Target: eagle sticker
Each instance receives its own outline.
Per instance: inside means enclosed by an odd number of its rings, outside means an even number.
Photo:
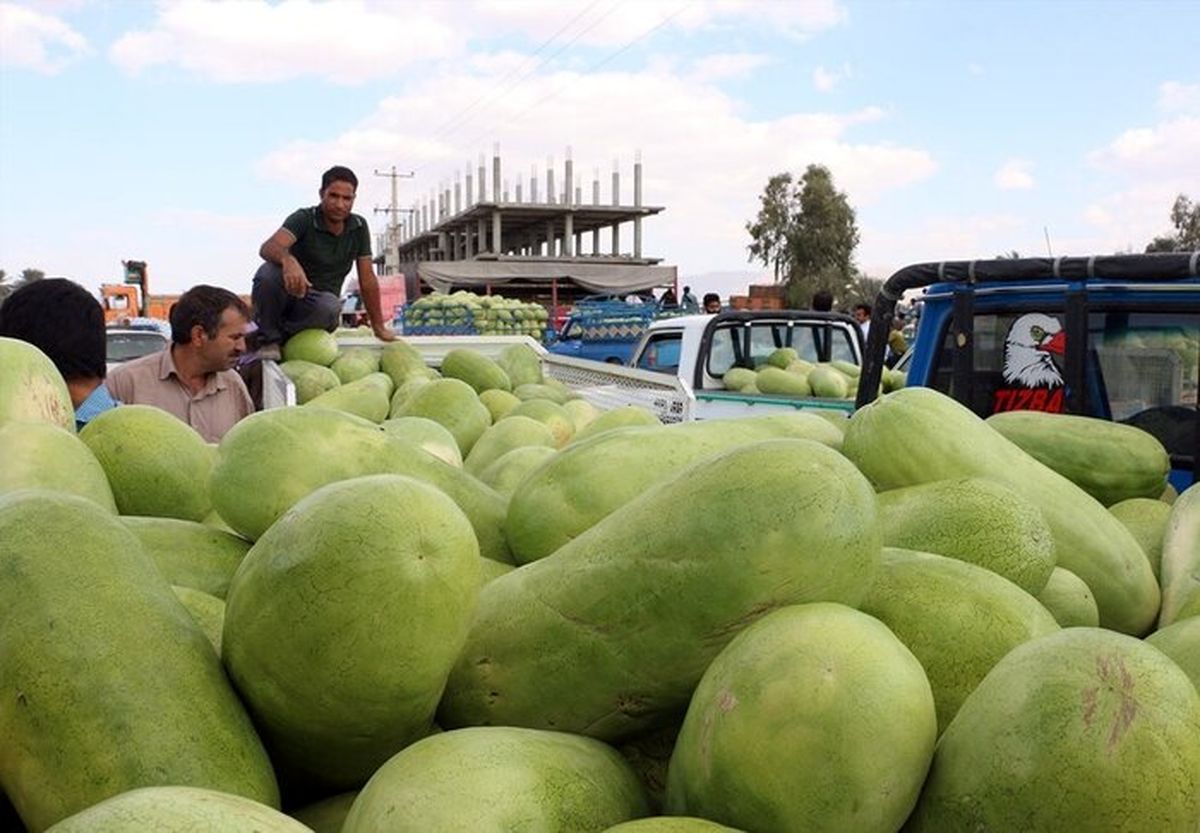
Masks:
[[[1064,381],[1057,362],[1064,356],[1065,334],[1058,318],[1040,313],[1030,313],[1017,318],[1011,326],[1005,340],[1005,351],[1002,375],[1008,386],[997,389],[995,393],[993,412],[1020,410],[1035,410],[1060,413],[1064,410]]]

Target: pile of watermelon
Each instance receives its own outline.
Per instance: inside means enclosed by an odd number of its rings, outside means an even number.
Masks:
[[[745,394],[770,394],[837,399],[854,399],[859,386],[861,367],[851,362],[840,360],[814,363],[800,358],[794,348],[782,347],[776,349],[754,369],[739,367],[732,368],[723,375],[722,382],[726,389]],[[890,393],[906,385],[906,373],[884,367],[881,377],[881,393]]]
[[[0,829],[71,831],[623,831],[1179,831],[1200,829],[1200,487],[1177,494],[1167,486],[1168,457],[1154,438],[1134,428],[1067,416],[1019,413],[985,421],[932,389],[901,389],[846,418],[799,413],[664,426],[639,407],[601,412],[543,373],[534,351],[514,345],[495,358],[455,349],[434,369],[401,340],[376,353],[343,351],[324,333],[303,333],[285,347],[289,375],[319,377],[303,405],[252,414],[212,447],[164,411],[128,404],[101,415],[76,435],[65,385],[41,352],[0,338],[0,787]]]

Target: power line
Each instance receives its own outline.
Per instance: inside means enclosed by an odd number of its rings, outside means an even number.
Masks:
[[[599,61],[586,68],[583,72],[589,72],[604,65],[666,25],[692,4],[684,3],[672,13],[660,19],[657,23]],[[510,91],[527,78],[543,64],[562,53],[609,16],[626,1],[620,0],[579,32],[560,48],[540,61],[509,86]],[[566,84],[500,123],[505,124],[554,98],[566,90]],[[493,127],[465,144],[473,145],[493,131]],[[419,172],[433,163],[428,162],[418,166],[414,170]]]
[[[435,139],[444,134],[446,130],[459,121],[479,104],[489,98],[493,92],[501,88],[504,83],[517,72],[522,70],[543,50],[553,42],[564,32],[599,3],[602,0],[591,0],[593,1],[576,14],[535,49],[520,66],[512,68],[487,90],[436,129],[430,137]],[[548,58],[537,62],[530,71],[537,69]],[[514,83],[519,83],[527,74]]]
[[[600,68],[665,26],[692,4],[685,3],[673,12],[661,19],[654,25],[620,47],[599,61],[587,67],[583,73],[588,73]],[[535,108],[544,105],[564,92],[570,85],[563,84],[522,110],[508,117],[502,124],[508,124],[526,114]],[[484,138],[490,133],[495,133],[495,128],[480,134],[466,144],[472,145]]]

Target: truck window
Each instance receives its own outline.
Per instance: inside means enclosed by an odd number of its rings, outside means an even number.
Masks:
[[[663,332],[653,334],[647,341],[637,361],[636,366],[641,369],[673,375],[677,374],[680,358],[682,336],[681,332]]]
[[[735,365],[752,367],[763,362],[779,347],[791,346],[801,358],[814,363],[819,361],[818,339],[825,340],[827,330],[831,339],[829,359],[859,363],[851,340],[852,334],[848,328],[840,326],[829,327],[799,322],[791,327],[790,344],[787,324],[779,322],[764,322],[750,324],[750,357],[742,357],[746,326],[735,323],[717,330],[713,335],[709,353],[707,371],[710,376],[719,378]]]
[[[1190,456],[1194,445],[1200,348],[1200,315],[1194,313],[1111,311],[1100,309],[1089,312],[1085,407],[1089,415],[1132,424],[1157,436],[1174,457]],[[974,316],[973,391],[968,406],[981,417],[1006,410],[1038,410],[1066,412],[1064,380],[1066,335],[1062,328],[1063,316],[1058,310],[1044,313],[1018,311]],[[954,334],[946,328],[932,386],[946,394],[951,390]]]
[[[1092,313],[1089,317],[1089,347],[1096,357],[1099,370],[1098,381],[1106,392],[1107,416],[1114,420],[1134,425],[1155,435],[1174,457],[1190,457],[1194,448],[1197,413],[1197,390],[1200,367],[1200,315],[1181,313],[1142,313],[1125,311]]]

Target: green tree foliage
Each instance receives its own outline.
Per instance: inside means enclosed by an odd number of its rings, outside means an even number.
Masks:
[[[27,268],[22,271],[21,276],[14,278],[9,276],[5,270],[0,269],[0,301],[8,297],[7,296],[27,283],[37,280],[42,280],[45,276],[44,271],[33,268]]]
[[[859,239],[855,212],[844,193],[837,191],[828,168],[818,165],[809,165],[797,183],[789,172],[771,176],[760,198],[760,207],[757,217],[745,225],[752,242],[748,245],[749,259],[772,268],[775,280],[786,284],[790,305],[800,307],[808,306],[814,292],[824,288],[833,293],[837,306],[853,303],[850,298],[861,275],[854,266],[853,255]]]
[[[1172,207],[1170,217],[1175,230],[1173,235],[1156,237],[1146,248],[1146,253],[1165,252],[1174,252],[1200,250],[1200,204],[1194,204],[1185,194],[1179,194]]]

